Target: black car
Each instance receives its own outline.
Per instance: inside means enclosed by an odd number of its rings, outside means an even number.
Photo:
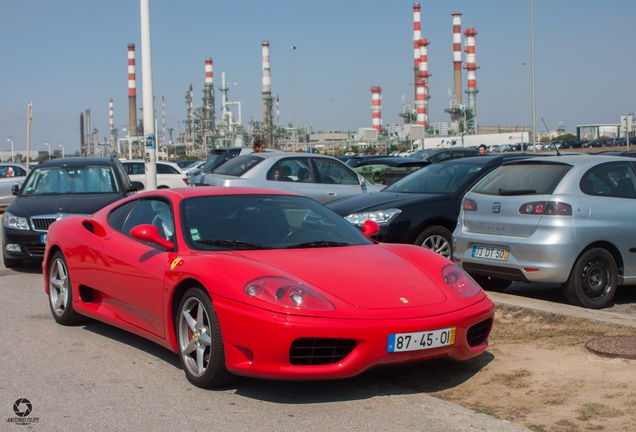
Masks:
[[[440,149],[435,148],[431,149],[427,149],[419,150],[410,155],[409,157],[417,160],[433,163],[453,159],[475,156],[479,154],[479,150],[472,148],[442,148]]]
[[[2,219],[2,239],[3,259],[6,269],[18,266],[27,260],[43,258],[47,230],[51,224],[68,214],[91,214],[106,205],[132,193],[143,189],[143,183],[136,181],[131,181],[119,160],[114,157],[74,157],[45,160],[34,167],[21,185],[15,185],[12,191],[16,198],[7,208]]]
[[[361,227],[365,220],[372,219],[380,225],[380,231],[373,237],[378,241],[392,243],[407,243],[429,248],[444,256],[450,258],[452,254],[452,233],[456,225],[462,198],[466,191],[485,175],[506,161],[537,156],[532,154],[510,154],[461,158],[428,165],[410,174],[379,192],[368,193],[329,202],[325,205],[355,225]]]

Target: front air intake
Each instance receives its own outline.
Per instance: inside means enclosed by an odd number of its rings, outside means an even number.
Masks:
[[[307,365],[305,366],[334,364],[344,359],[355,347],[355,341],[346,339],[330,339],[308,338],[296,339],[292,344],[290,351],[290,363],[294,365]]]

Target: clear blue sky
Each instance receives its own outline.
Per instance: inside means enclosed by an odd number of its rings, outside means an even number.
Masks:
[[[370,87],[382,86],[382,124],[401,123],[402,97],[412,104],[413,52],[413,1],[395,0],[292,0],[254,1],[216,0],[150,1],[153,87],[161,132],[161,96],[165,96],[165,128],[182,129],[185,116],[185,93],[192,83],[194,106],[202,105],[205,58],[213,58],[215,89],[221,88],[221,72],[238,85],[230,87],[229,100],[241,101],[243,124],[262,117],[261,76],[261,41],[270,41],[272,94],[280,97],[280,122],[287,125],[292,119],[292,88],[295,88],[295,124],[313,126],[314,130],[332,129],[349,130],[372,126]],[[33,103],[31,149],[45,150],[45,140],[54,148],[63,142],[67,154],[79,149],[79,114],[90,108],[93,128],[98,128],[100,141],[109,135],[108,100],[114,99],[115,127],[121,130],[128,122],[127,69],[127,44],[136,44],[138,107],[142,107],[140,8],[137,0],[4,0],[0,5],[0,57],[3,61],[0,76],[0,149],[9,149],[8,136],[13,137],[16,151],[25,148],[27,105]],[[634,27],[636,4],[633,0],[590,1],[534,0],[535,67],[537,131],[544,131],[543,118],[551,130],[561,122],[572,132],[577,124],[619,122],[621,114],[634,111],[636,69]],[[470,26],[476,29],[477,84],[478,125],[531,125],[531,31],[530,0],[421,1],[422,36],[429,40],[429,121],[447,121],[448,92],[453,86],[452,45],[452,11],[462,11],[462,32]],[[221,94],[216,91],[216,111],[219,116]],[[463,70],[462,87],[466,90],[466,74]],[[291,45],[298,47],[293,57]]]

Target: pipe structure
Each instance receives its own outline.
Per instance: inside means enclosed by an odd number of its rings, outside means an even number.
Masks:
[[[264,136],[270,146],[272,145],[273,131],[273,113],[271,87],[270,64],[270,50],[268,41],[262,41],[262,87],[263,109],[263,126]]]
[[[136,93],[136,81],[135,58],[135,44],[128,44],[128,86],[129,108],[129,126],[130,136],[133,137],[137,136]]]
[[[451,15],[453,18],[453,59],[454,81],[454,95],[456,105],[462,105],[462,93],[461,74],[462,76],[461,67],[462,63],[461,42],[461,19],[462,13],[458,11],[454,11]]]
[[[193,129],[193,116],[192,93],[192,85],[190,84],[189,88],[186,92],[186,103],[185,138],[185,143],[187,147],[191,149],[193,145],[193,140],[194,136]]]
[[[381,93],[382,92],[381,87],[377,86],[371,87],[372,99],[372,104],[371,108],[372,112],[372,120],[373,128],[379,132],[381,132],[382,128],[381,110],[382,108],[381,102],[382,98]]]
[[[466,94],[468,99],[467,104],[471,114],[471,120],[467,128],[467,134],[476,134],[476,95],[478,91],[476,83],[476,70],[480,68],[475,63],[475,37],[477,33],[474,28],[467,28],[464,34],[466,37],[466,54],[467,84]]]

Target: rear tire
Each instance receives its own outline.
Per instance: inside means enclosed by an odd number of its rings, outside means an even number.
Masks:
[[[599,309],[607,307],[611,304],[617,288],[618,272],[616,263],[613,257],[607,250],[599,248],[595,248],[589,250],[581,255],[577,260],[574,265],[568,280],[563,287],[565,296],[572,304],[592,309]]]
[[[512,281],[505,280],[501,279],[493,278],[489,276],[479,275],[470,275],[484,290],[496,292],[503,292],[511,285]]]
[[[434,226],[428,228],[422,232],[415,242],[416,245],[429,249],[451,260],[452,252],[452,235],[450,231],[441,226]]]

